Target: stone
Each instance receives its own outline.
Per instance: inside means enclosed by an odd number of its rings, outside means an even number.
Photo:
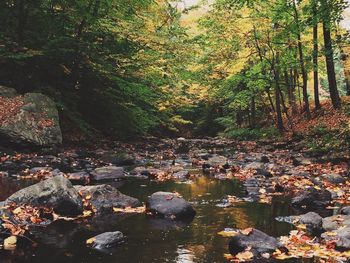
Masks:
[[[214,156],[209,158],[208,159],[206,163],[210,165],[211,167],[215,167],[224,166],[228,161],[228,159],[226,157],[218,155]]]
[[[68,172],[67,177],[72,183],[79,184],[88,184],[90,181],[90,174],[88,172],[84,171],[78,171],[80,172],[69,173]]]
[[[232,237],[229,243],[229,250],[232,255],[235,255],[246,250],[246,249],[250,247],[253,253],[262,253],[271,252],[277,249],[280,245],[277,239],[268,235],[261,231],[256,229],[252,229],[251,233],[247,235],[240,233]]]
[[[350,215],[350,206],[346,206],[348,207],[344,207],[340,209],[340,214],[346,215]]]
[[[252,162],[246,165],[245,166],[244,168],[246,169],[259,170],[263,170],[264,168],[264,163],[258,162]]]
[[[122,242],[124,238],[123,233],[119,231],[114,231],[116,232],[106,232],[98,235],[88,240],[87,241],[88,245],[90,242],[93,249],[99,250],[103,250],[110,249],[115,247]]]
[[[122,208],[131,207],[133,208],[142,206],[142,203],[137,199],[123,194],[115,188],[111,186],[106,184],[101,185],[85,186],[75,186],[75,188],[83,197],[90,196],[89,200],[95,210],[97,214],[104,214],[113,213],[113,208]]]
[[[335,215],[333,216],[327,217],[323,219],[322,227],[327,231],[333,231],[338,229],[341,228],[349,226],[350,228],[350,215]]]
[[[186,180],[189,175],[189,171],[185,170],[183,170],[181,171],[175,172],[172,176],[174,179],[179,180]]]
[[[69,180],[62,176],[56,176],[33,185],[22,189],[7,198],[6,203],[15,203],[18,205],[25,205],[27,204],[39,207],[45,207],[52,208],[57,213],[61,215],[77,215],[82,213],[83,209],[82,199],[77,190],[74,188]]]
[[[184,199],[176,194],[168,192],[156,192],[149,197],[146,205],[147,211],[156,216],[168,218],[179,219],[179,220],[184,219],[192,219],[196,213],[192,206]]]
[[[0,124],[0,139],[4,144],[15,145],[18,147],[23,147],[54,148],[62,144],[62,134],[60,129],[58,112],[55,103],[48,97],[39,93],[27,93],[21,98],[23,102],[15,114]]]
[[[310,234],[317,235],[321,233],[323,229],[322,226],[322,217],[318,214],[314,212],[310,212],[299,216],[299,223],[304,224],[305,224],[307,229],[306,229]]]
[[[13,88],[8,87],[4,86],[1,86],[0,84],[0,97],[4,97],[9,98],[16,97],[18,95],[16,90]]]
[[[318,190],[314,188],[308,188],[310,189],[303,190],[298,193],[297,196],[293,197],[291,202],[293,206],[298,207],[314,208],[315,207],[323,207],[329,204],[331,200],[331,193],[327,190],[324,189]]]
[[[96,168],[95,170],[91,172],[92,179],[96,181],[109,180],[120,179],[125,178],[124,169],[123,167],[110,166],[106,166],[104,167]]]
[[[118,166],[127,166],[134,165],[135,163],[135,159],[132,155],[125,153],[106,152],[101,155],[100,160],[106,163],[109,163]]]
[[[323,174],[325,175],[321,175],[321,179],[330,183],[335,184],[340,184],[346,182],[346,178],[345,178],[342,176],[338,174]]]

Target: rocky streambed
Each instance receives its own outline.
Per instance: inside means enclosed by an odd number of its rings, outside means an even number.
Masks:
[[[347,206],[350,196],[346,163],[319,163],[281,144],[265,143],[239,143],[235,141],[216,139],[187,140],[182,138],[175,140],[162,140],[155,138],[149,138],[139,143],[127,144],[112,142],[93,148],[68,149],[54,155],[26,154],[5,154],[1,155],[0,176],[1,224],[1,240],[0,258],[6,262],[41,262],[47,260],[77,262],[245,262],[346,262],[350,245],[348,210]]]

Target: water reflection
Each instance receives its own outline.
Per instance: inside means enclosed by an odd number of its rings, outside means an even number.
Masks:
[[[216,234],[227,227],[240,228],[255,227],[271,235],[276,236],[287,234],[292,227],[288,224],[276,221],[274,217],[290,215],[294,213],[283,198],[276,198],[271,205],[255,203],[243,203],[231,208],[220,208],[215,205],[227,195],[244,196],[243,186],[238,182],[230,180],[222,181],[203,176],[193,179],[193,184],[181,184],[174,182],[157,182],[145,180],[130,180],[113,184],[119,188],[123,193],[136,197],[145,202],[148,196],[157,191],[175,191],[180,193],[184,198],[192,203],[197,213],[192,222],[175,222],[163,219],[156,219],[143,214],[139,215],[128,215],[124,216],[114,215],[107,217],[96,218],[84,224],[67,223],[50,226],[46,229],[41,229],[36,233],[37,239],[42,241],[38,247],[33,248],[17,249],[14,253],[0,252],[0,262],[14,263],[19,262],[44,262],[48,260],[55,262],[102,262],[107,263],[111,262],[132,263],[136,262],[153,263],[173,262],[186,263],[202,263],[225,262],[223,255],[228,252],[227,244],[228,240]],[[99,233],[117,230],[122,231],[126,237],[125,243],[110,255],[102,254],[88,249],[85,244],[85,240]],[[3,199],[22,186],[20,181],[7,181],[3,177],[0,183],[0,195]]]

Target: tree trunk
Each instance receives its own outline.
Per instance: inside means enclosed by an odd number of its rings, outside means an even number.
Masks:
[[[305,67],[302,46],[301,38],[299,21],[299,17],[296,5],[295,0],[293,0],[293,3],[295,15],[296,24],[298,29],[297,30],[298,50],[299,54],[299,58],[302,76],[303,82],[302,88],[303,94],[304,109],[306,113],[306,116],[309,120],[311,117],[309,103],[308,99],[307,84],[308,77],[307,74]]]
[[[325,54],[326,60],[327,76],[328,78],[330,95],[333,107],[337,109],[341,107],[341,102],[337,86],[335,71],[333,56],[333,49],[332,44],[331,33],[330,12],[328,8],[328,5],[325,0],[322,1],[323,6],[323,10],[325,13],[323,16],[323,32],[324,38]]]
[[[313,17],[314,21],[313,30],[313,67],[314,87],[314,96],[315,106],[316,110],[321,108],[319,97],[319,89],[318,70],[318,28],[317,9],[317,1],[313,0]]]
[[[251,123],[251,125],[250,123],[251,128],[255,128],[256,112],[255,97],[256,96],[252,96],[251,99],[251,120],[250,118]]]
[[[275,83],[275,100],[277,123],[277,127],[280,132],[283,132],[284,130],[283,120],[282,115],[281,105],[280,88],[279,82],[280,80],[280,76],[279,69],[277,68],[279,64],[279,55],[277,52],[276,57],[276,65],[273,66]]]
[[[18,3],[18,18],[17,33],[17,37],[18,45],[21,46],[23,45],[24,39],[24,34],[27,21],[27,14],[25,8],[25,0],[19,0]]]

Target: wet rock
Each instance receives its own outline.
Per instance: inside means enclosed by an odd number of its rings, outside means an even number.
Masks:
[[[265,177],[269,178],[273,176],[274,175],[270,174],[272,173],[264,169],[256,169],[256,174],[261,175]]]
[[[269,163],[270,161],[268,157],[268,156],[265,155],[261,157],[261,162],[264,163]]]
[[[156,192],[150,196],[146,205],[148,211],[157,216],[169,218],[180,219],[184,219],[188,218],[190,219],[194,217],[196,213],[192,206],[185,200],[176,194],[168,192]]]
[[[58,112],[55,103],[48,97],[39,93],[27,93],[22,97],[23,104],[14,115],[12,115],[10,120],[2,122],[0,126],[0,139],[5,143],[22,147],[32,146],[42,148],[51,148],[56,147],[62,144],[62,134],[60,129]]]
[[[338,229],[341,228],[350,226],[350,215],[336,215],[328,217],[327,217],[323,219],[323,223],[322,224],[323,228],[327,231],[333,231]]]
[[[228,159],[227,158],[223,156],[217,155],[218,156],[214,156],[209,158],[206,163],[210,165],[211,167],[215,167],[224,166],[228,161]]]
[[[350,206],[345,207],[341,208],[340,213],[341,214],[346,215],[350,215]]]
[[[110,166],[106,166],[104,167],[96,168],[95,170],[91,172],[92,179],[96,181],[109,180],[120,179],[125,178],[124,169],[123,167]]]
[[[92,244],[91,243],[92,248],[99,250],[107,250],[115,247],[122,242],[124,238],[123,233],[119,231],[114,231],[116,232],[109,232],[103,233],[92,238],[87,241],[89,244],[89,240],[91,240]]]
[[[79,184],[86,184],[90,182],[90,174],[88,172],[84,171],[81,171],[73,173],[69,173],[68,172],[67,177],[72,183]]]
[[[119,208],[134,207],[132,208],[142,206],[142,203],[137,199],[123,194],[115,188],[109,185],[103,184],[102,185],[86,186],[75,186],[75,188],[83,197],[90,196],[89,200],[92,205],[96,211],[97,214],[107,214],[113,212],[113,207]]]
[[[35,206],[43,206],[53,208],[56,213],[63,215],[76,215],[81,213],[83,209],[82,199],[77,190],[74,188],[69,180],[61,176],[57,176],[38,183],[34,185],[30,186],[19,191],[10,196],[6,201],[6,203],[11,203],[13,202],[20,205],[29,204]]]
[[[310,212],[299,216],[299,223],[304,224],[306,225],[307,231],[311,234],[316,235],[321,233],[323,229],[322,226],[322,217],[318,214],[314,212]]]
[[[126,153],[122,153],[106,152],[100,158],[100,160],[106,163],[115,164],[113,165],[120,166],[125,166],[134,165],[135,163],[135,158],[131,155]]]
[[[308,208],[321,207],[328,205],[331,200],[331,193],[327,190],[324,189],[318,190],[314,188],[311,188],[301,191],[293,198],[291,202],[293,206],[298,207],[304,207]]]
[[[262,253],[271,252],[278,248],[280,245],[277,239],[268,235],[261,231],[256,229],[254,229],[247,235],[240,233],[237,235],[232,237],[229,243],[229,250],[232,255],[235,255],[246,250],[249,247],[251,247],[251,251],[256,254],[257,253]]]

